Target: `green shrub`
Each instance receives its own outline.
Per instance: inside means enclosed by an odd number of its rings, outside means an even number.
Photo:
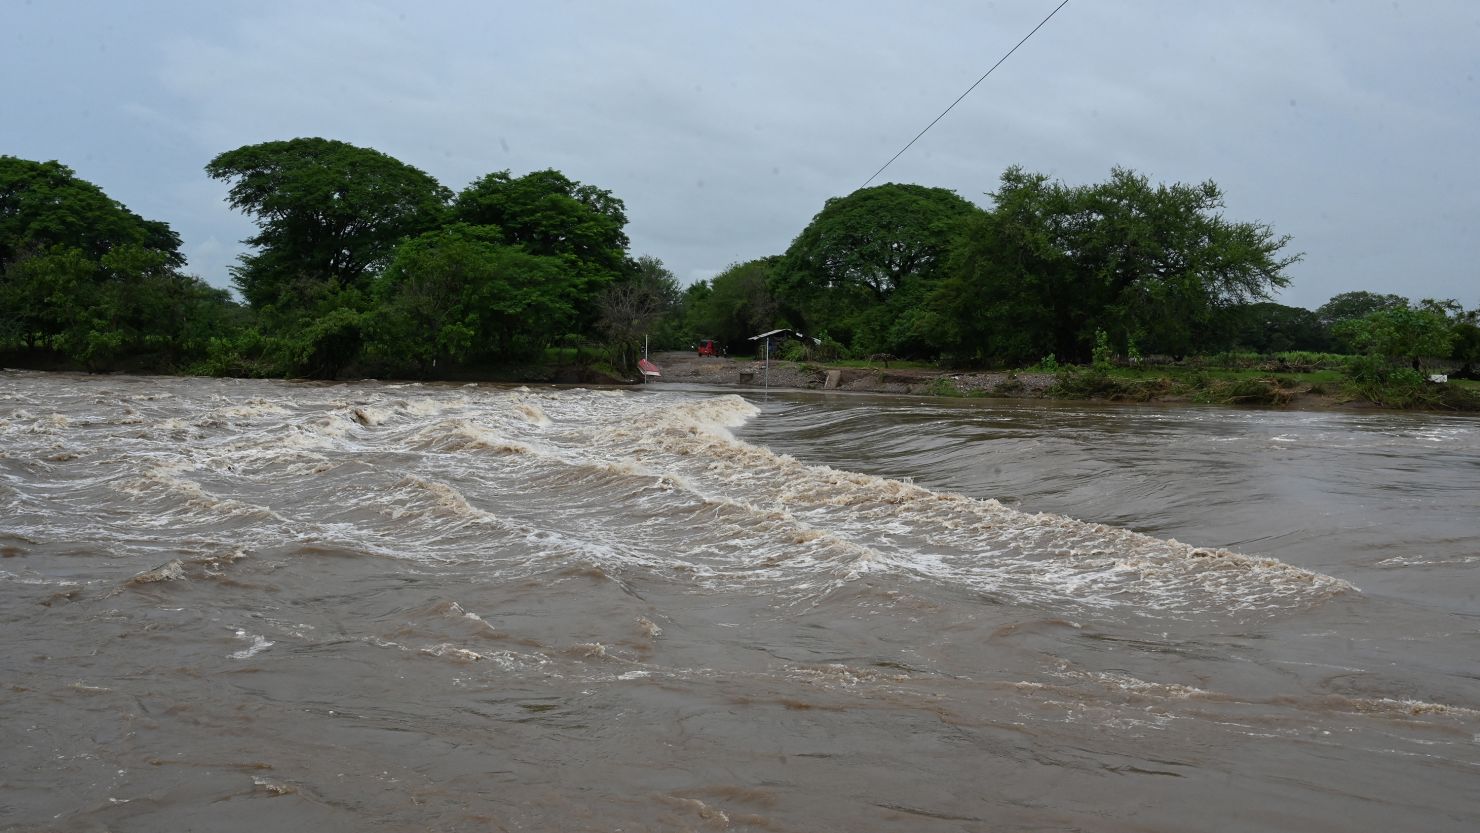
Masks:
[[[952,378],[940,376],[933,379],[928,386],[926,391],[929,395],[958,397],[963,395],[963,393]]]
[[[1264,358],[1260,353],[1250,352],[1225,351],[1221,353],[1213,354],[1195,359],[1191,363],[1195,366],[1202,367],[1228,369],[1253,369],[1262,364]]]
[[[1440,404],[1440,395],[1437,386],[1430,385],[1420,373],[1410,368],[1396,368],[1387,373],[1384,377],[1367,381],[1357,381],[1355,387],[1363,397],[1380,406],[1395,408],[1407,408]]]
[[[1108,334],[1102,329],[1097,329],[1095,335],[1095,344],[1092,354],[1092,364],[1095,369],[1102,370],[1108,369],[1112,362],[1114,355],[1109,342]]]
[[[1345,373],[1359,395],[1377,405],[1394,408],[1408,408],[1441,404],[1440,386],[1429,384],[1423,375],[1409,367],[1397,366],[1382,356],[1369,354],[1349,357],[1346,362]]]

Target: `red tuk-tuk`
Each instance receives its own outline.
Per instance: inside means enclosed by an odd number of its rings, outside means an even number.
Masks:
[[[716,343],[713,339],[706,339],[700,341],[697,348],[697,354],[700,356],[713,356],[717,355],[718,351]]]

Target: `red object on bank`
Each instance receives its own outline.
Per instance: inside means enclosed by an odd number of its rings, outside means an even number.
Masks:
[[[640,359],[637,363],[639,369],[644,376],[660,377],[661,373],[658,367],[647,359]]]
[[[714,340],[705,340],[699,343],[696,353],[700,356],[712,356],[716,355],[717,351],[716,345]]]

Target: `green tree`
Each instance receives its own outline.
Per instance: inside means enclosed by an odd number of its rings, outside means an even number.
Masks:
[[[945,270],[946,275],[927,300],[936,347],[952,360],[965,363],[1029,363],[1051,354],[1067,361],[1087,357],[1082,330],[1089,321],[1086,298],[1078,290],[1076,268],[1066,241],[1069,235],[1068,219],[1075,214],[1070,191],[1041,174],[1029,174],[1015,167],[1004,172],[993,209],[969,220]]]
[[[1228,322],[1234,346],[1262,353],[1272,353],[1290,351],[1308,351],[1323,352],[1332,349],[1333,342],[1327,329],[1322,323],[1318,314],[1310,310],[1283,305],[1273,302],[1260,302],[1234,307],[1228,310]]]
[[[1016,362],[1033,360],[1048,353],[1082,362],[1089,357],[1096,331],[1104,328],[1118,351],[1134,339],[1147,351],[1178,354],[1206,347],[1223,309],[1267,297],[1270,290],[1289,284],[1283,271],[1300,257],[1280,254],[1289,241],[1261,223],[1233,223],[1222,217],[1223,197],[1215,183],[1156,185],[1130,170],[1115,168],[1106,183],[1073,187],[1014,167],[1004,172],[992,211],[970,223],[947,280],[938,288],[931,303],[944,349],[960,357]]]
[[[167,224],[143,219],[58,162],[36,162],[0,156],[0,331],[12,347],[50,350],[95,371],[127,365],[169,370],[205,353],[210,333],[220,335],[236,325],[236,308],[225,292],[210,288],[196,278],[181,274],[180,240]]]
[[[606,190],[574,181],[556,170],[541,170],[516,178],[506,170],[482,176],[457,195],[453,208],[456,220],[469,224],[493,226],[500,230],[503,243],[520,246],[531,255],[563,258],[583,281],[585,290],[592,293],[630,273],[632,267],[627,258],[628,239],[625,232],[627,219],[623,202]]]
[[[1353,291],[1337,294],[1316,310],[1318,319],[1331,335],[1334,350],[1346,353],[1363,353],[1360,347],[1338,334],[1338,326],[1345,322],[1359,320],[1374,312],[1392,309],[1405,309],[1409,307],[1408,298],[1394,294],[1382,294],[1365,291]]]
[[[246,241],[258,250],[242,257],[233,277],[244,298],[254,307],[278,306],[285,312],[307,306],[321,306],[325,296],[346,290],[363,290],[372,276],[387,264],[400,241],[438,226],[444,219],[451,193],[422,171],[375,150],[320,138],[302,138],[249,145],[217,155],[205,168],[210,177],[232,183],[228,195],[229,205],[253,217],[260,231]]]
[[[862,350],[892,348],[891,325],[904,313],[916,306],[925,284],[934,279],[964,221],[981,213],[980,209],[947,189],[892,183],[856,191],[845,197],[830,199],[792,243],[776,268],[775,294],[788,315],[814,331],[826,331]],[[908,302],[884,310],[900,294],[909,295]]]
[[[1480,379],[1480,327],[1472,320],[1461,320],[1455,322],[1453,331],[1454,335],[1454,342],[1451,358],[1460,363],[1460,367],[1454,374],[1457,378]]]
[[[708,317],[708,300],[712,294],[712,286],[708,280],[699,280],[683,288],[680,299],[679,326],[679,337],[686,346],[695,346],[697,340],[716,337],[709,330],[710,324]]]
[[[75,248],[86,257],[98,260],[118,245],[133,244],[163,254],[169,267],[178,268],[184,266],[180,238],[163,222],[145,220],[105,194],[96,184],[77,178],[71,169],[57,161],[37,162],[10,156],[0,156],[0,269],[26,255],[60,246]]]
[[[1335,295],[1315,311],[1323,325],[1330,327],[1345,321],[1360,319],[1375,311],[1410,307],[1408,299],[1397,294],[1382,294],[1365,291],[1352,291]]]
[[[1339,322],[1334,329],[1336,335],[1366,355],[1381,358],[1391,363],[1410,363],[1416,365],[1426,358],[1449,358],[1456,335],[1450,321],[1442,314],[1432,310],[1406,307],[1379,309],[1359,318]]]
[[[732,352],[748,351],[752,346],[747,339],[751,336],[773,328],[778,324],[779,309],[770,290],[771,280],[779,258],[774,256],[732,265],[707,282],[707,291],[690,288],[685,297],[696,306],[689,320],[697,326],[699,337],[713,337]]]
[[[506,245],[498,228],[457,223],[410,240],[399,248],[392,263],[374,286],[375,309],[369,316],[371,356],[390,367],[406,367],[428,376],[448,363],[476,360],[501,361],[529,357],[569,328],[579,291],[578,282],[560,258],[531,254],[519,246]]]
[[[94,303],[100,265],[79,248],[57,245],[41,251],[33,251],[6,264],[0,284],[0,307],[8,319],[7,328],[24,348],[63,351],[79,337],[79,328],[85,325],[87,313]]]
[[[1332,329],[1334,335],[1362,353],[1349,359],[1346,373],[1363,396],[1377,404],[1393,407],[1409,407],[1422,402],[1435,403],[1440,395],[1420,372],[1426,358],[1448,358],[1457,334],[1450,321],[1441,311],[1404,306],[1375,310],[1362,317],[1338,322]]]

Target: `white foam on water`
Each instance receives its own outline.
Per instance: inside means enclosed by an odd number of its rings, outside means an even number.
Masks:
[[[842,581],[877,572],[916,575],[1046,605],[1067,601],[1096,608],[1132,607],[1145,614],[1184,616],[1210,611],[1279,609],[1304,606],[1355,589],[1346,582],[1271,559],[1194,546],[1055,515],[1031,514],[1009,509],[994,501],[932,491],[906,482],[810,465],[734,439],[729,430],[756,414],[755,407],[732,395],[654,409],[645,420],[628,419],[599,433],[593,454],[624,448],[649,471],[678,472],[676,482],[774,521],[770,531],[787,533],[796,549],[789,558],[766,560],[767,565],[783,570],[827,564]],[[823,558],[806,548],[821,543],[830,551]],[[753,543],[764,551],[772,543],[758,535]]]
[[[242,629],[236,629],[235,634],[237,638],[252,642],[248,647],[230,654],[230,658],[240,660],[248,659],[272,647],[275,643],[268,640],[262,635],[251,634]]]
[[[183,580],[186,576],[183,563],[177,559],[168,562],[152,569],[141,572],[135,575],[128,581],[132,584],[144,584]]]
[[[1200,547],[1055,515],[1024,513],[988,500],[930,490],[911,483],[804,463],[735,438],[733,431],[761,413],[742,397],[617,391],[547,391],[420,387],[414,396],[391,386],[348,389],[282,385],[280,399],[176,401],[151,434],[114,426],[94,447],[116,448],[118,457],[102,462],[73,457],[47,463],[69,473],[77,489],[116,489],[129,498],[101,522],[103,533],[122,539],[146,527],[156,538],[230,520],[240,540],[259,547],[326,539],[356,550],[410,560],[473,560],[494,576],[524,576],[592,564],[614,575],[625,569],[659,570],[701,585],[768,588],[786,598],[813,597],[854,580],[920,580],[1027,604],[1132,611],[1138,615],[1184,617],[1298,609],[1354,589],[1346,582],[1271,559]],[[51,435],[73,431],[65,417],[38,418],[16,411],[7,438],[22,424]],[[58,440],[22,433],[13,450],[37,458]],[[188,441],[174,435],[185,430],[200,432]]]
[[[522,417],[533,425],[544,427],[551,425],[552,423],[550,419],[539,406],[533,403],[525,402],[521,402],[515,406],[515,411]]]

